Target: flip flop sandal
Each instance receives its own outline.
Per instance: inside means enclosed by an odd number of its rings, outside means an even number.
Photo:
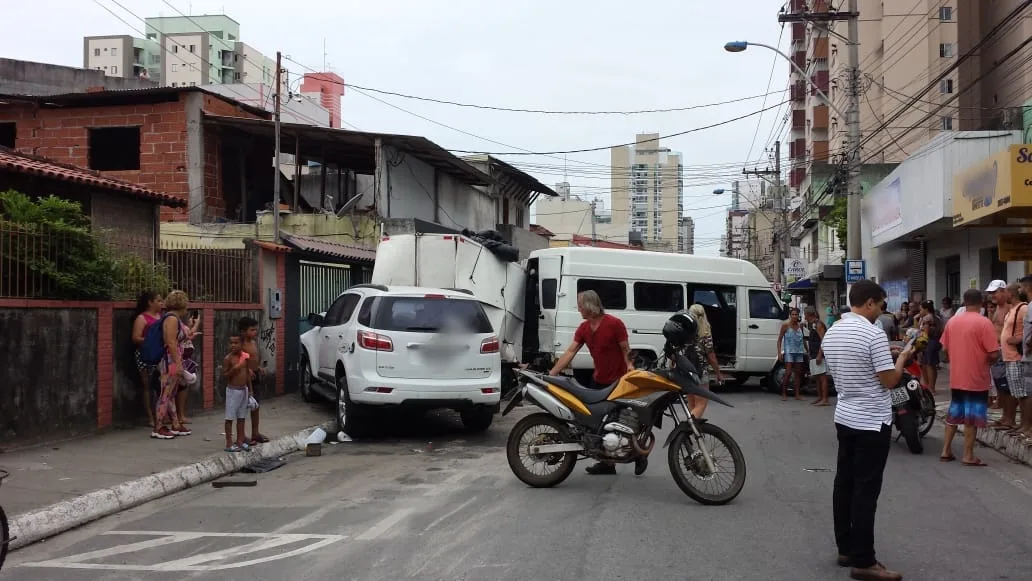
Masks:
[[[945,463],[952,462],[956,460],[955,456],[951,455],[949,456],[940,456],[939,461]]]
[[[234,445],[228,447],[224,449],[225,452],[234,453],[238,453],[242,451],[242,449],[238,446],[234,444]]]
[[[986,467],[989,465],[979,459],[974,462],[962,462],[963,467]]]

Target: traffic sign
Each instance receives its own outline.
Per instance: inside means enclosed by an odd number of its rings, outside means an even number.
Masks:
[[[867,278],[866,271],[866,262],[863,260],[847,260],[845,264],[846,275],[846,283],[850,284],[858,282]]]

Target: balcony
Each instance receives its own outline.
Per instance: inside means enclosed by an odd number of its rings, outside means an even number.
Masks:
[[[813,108],[813,114],[811,128],[815,130],[826,130],[829,126],[829,105],[818,105]]]
[[[805,179],[806,175],[806,168],[795,168],[789,172],[789,186],[793,188],[798,188],[802,183]]]
[[[806,58],[806,50],[800,50],[793,53],[792,61],[799,69],[806,70],[807,65]],[[794,66],[790,73],[796,73]]]
[[[790,88],[790,97],[792,102],[805,102],[806,98],[806,83],[802,81],[793,84]]]
[[[821,163],[828,164],[830,158],[829,141],[823,140],[816,140],[812,142],[810,154],[810,161],[813,163]]]
[[[806,109],[798,109],[792,111],[792,130],[799,129],[805,129],[806,121]]]
[[[806,36],[806,28],[805,23],[797,22],[792,24],[792,33],[791,37],[793,41],[800,40],[805,40]]]
[[[829,55],[829,38],[825,36],[814,39],[813,46],[813,59],[827,59]]]
[[[828,70],[816,72],[811,78],[811,95],[819,95],[818,89],[825,94],[827,94],[829,90],[830,75]]]
[[[796,14],[806,11],[806,0],[790,0],[789,5],[789,13]]]
[[[805,138],[798,138],[793,141],[789,142],[790,159],[804,159],[806,154]]]

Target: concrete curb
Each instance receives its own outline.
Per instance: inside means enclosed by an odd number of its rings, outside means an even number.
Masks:
[[[1032,447],[1028,446],[1024,441],[1006,434],[1002,431],[991,429],[979,429],[976,435],[976,440],[985,446],[993,448],[1014,461],[1027,465],[1032,466]],[[937,418],[945,424],[946,408],[937,409]],[[963,427],[959,431],[963,434]]]
[[[218,453],[193,464],[181,466],[126,482],[109,488],[97,490],[76,498],[59,502],[43,508],[14,516],[10,521],[11,535],[17,537],[9,546],[15,550],[91,522],[210,481],[237,471],[262,459],[282,456],[303,449],[305,440],[316,429],[322,427],[328,434],[336,431],[336,421],[330,421],[271,441],[245,453]]]

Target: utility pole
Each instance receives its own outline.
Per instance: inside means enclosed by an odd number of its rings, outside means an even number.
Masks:
[[[281,239],[280,228],[280,165],[281,133],[281,76],[282,72],[281,59],[281,53],[277,50],[276,61],[276,70],[275,81],[276,85],[274,117],[274,171],[273,200],[274,237],[275,243],[280,243]]]
[[[849,99],[847,112],[849,116],[847,120],[847,166],[848,170],[847,201],[847,259],[853,260],[861,259],[861,222],[860,210],[862,193],[860,178],[861,164],[859,147],[860,139],[859,106],[860,90],[858,12],[858,0],[849,0],[848,41],[848,54],[849,82],[847,87]]]
[[[590,205],[591,219],[591,232],[592,246],[597,246],[596,229],[596,206],[597,200],[593,200]]]
[[[774,274],[775,282],[783,284],[783,259],[787,251],[788,232],[787,217],[784,201],[784,189],[781,182],[781,174],[780,153],[781,141],[776,141],[774,148],[774,170],[743,170],[743,174],[750,175],[755,175],[765,179],[771,178],[774,202],[774,212],[779,218],[780,225],[774,229]]]

